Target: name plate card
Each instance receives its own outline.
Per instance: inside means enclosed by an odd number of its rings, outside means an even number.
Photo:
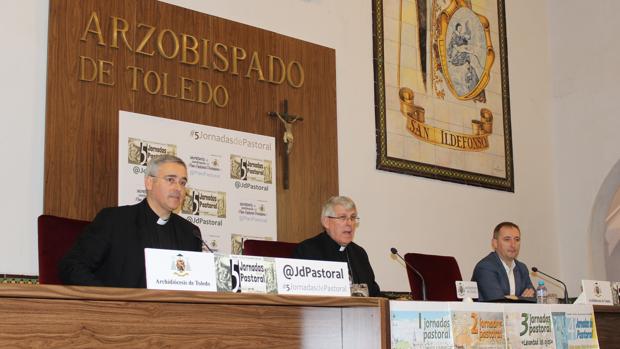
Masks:
[[[614,304],[612,296],[611,287],[611,283],[608,281],[582,280],[582,284],[583,294],[585,296],[585,300],[584,300],[586,304],[608,305],[612,305]]]
[[[147,289],[174,290],[209,291],[217,291],[214,259],[214,255],[210,253],[170,250],[145,248],[145,261]]]
[[[351,296],[350,283],[347,263],[343,262],[335,262],[293,259],[275,258],[276,273],[278,294],[301,295],[340,296]]]
[[[479,297],[478,292],[477,282],[469,281],[457,281],[455,282],[457,297],[459,299],[465,299],[469,298],[472,299],[476,299]]]
[[[276,285],[275,268],[273,258],[236,255],[223,255],[217,254],[215,258],[216,262],[218,279],[217,280],[217,290],[223,292],[250,293],[276,293],[277,289]]]

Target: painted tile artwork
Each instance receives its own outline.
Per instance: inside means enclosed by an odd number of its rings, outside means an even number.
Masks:
[[[509,191],[514,191],[504,12],[503,0],[375,0],[373,9],[375,38],[375,89],[377,132],[377,168],[384,170]]]

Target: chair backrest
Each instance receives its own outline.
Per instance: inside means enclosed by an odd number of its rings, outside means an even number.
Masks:
[[[291,258],[295,249],[298,244],[296,243],[283,242],[279,241],[257,240],[248,239],[244,241],[243,248],[243,255],[255,256],[274,257],[287,258]]]
[[[39,283],[44,284],[62,284],[58,274],[58,263],[74,244],[78,237],[84,229],[90,222],[48,215],[41,215],[38,219],[38,247],[39,269]]]
[[[415,253],[408,253],[404,255],[405,260],[418,270],[425,280],[427,300],[438,301],[458,301],[456,292],[455,281],[462,281],[461,273],[457,262],[455,258],[451,256],[447,256],[431,255]],[[413,300],[422,300],[422,285],[421,280],[418,275],[407,267],[408,277]]]

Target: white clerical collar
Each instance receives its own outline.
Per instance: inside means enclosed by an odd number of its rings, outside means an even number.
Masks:
[[[158,226],[159,225],[163,225],[162,226],[166,224],[168,222],[169,218],[167,219],[162,219],[160,216],[157,221]]]
[[[346,246],[340,246],[339,251],[342,252],[346,249]]]

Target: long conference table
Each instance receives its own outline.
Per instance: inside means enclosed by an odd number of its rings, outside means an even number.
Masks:
[[[388,300],[381,298],[364,298],[296,296],[175,291],[42,285],[0,284],[0,347],[35,348],[89,348],[106,346],[116,348],[291,348],[389,348]]]
[[[380,348],[390,348],[389,301],[382,298],[357,298],[244,294],[85,287],[46,285],[0,284],[0,347],[35,348],[103,347],[126,348],[271,348]],[[594,306],[600,348],[620,348],[620,307]]]

